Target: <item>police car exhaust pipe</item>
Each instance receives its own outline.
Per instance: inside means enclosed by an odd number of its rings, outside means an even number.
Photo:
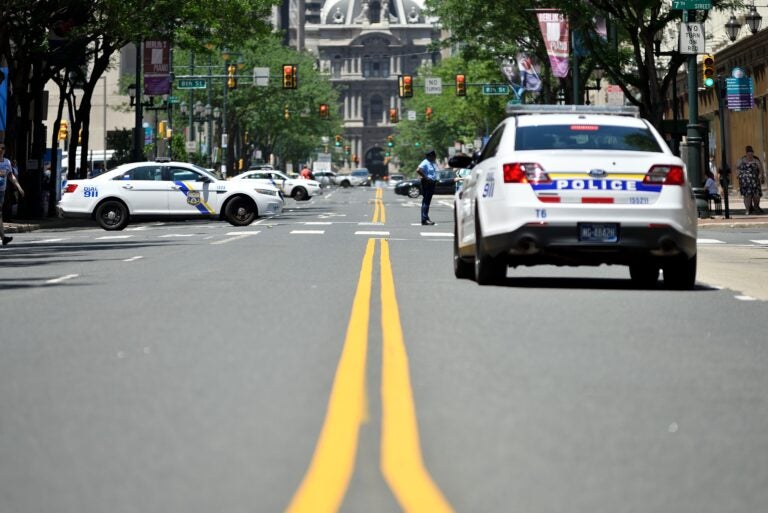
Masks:
[[[529,237],[521,239],[518,243],[514,253],[518,254],[527,255],[534,254],[538,252],[539,250],[534,239]]]
[[[668,238],[664,238],[660,240],[660,249],[654,250],[651,253],[656,256],[668,256],[675,255],[680,253],[680,249],[672,239]]]

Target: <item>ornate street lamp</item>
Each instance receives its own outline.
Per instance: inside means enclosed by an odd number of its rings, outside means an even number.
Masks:
[[[742,26],[738,21],[733,12],[729,20],[725,25],[726,32],[730,41],[733,42],[735,41]]]
[[[752,34],[756,33],[760,30],[762,18],[757,11],[753,3],[748,14],[744,17]]]

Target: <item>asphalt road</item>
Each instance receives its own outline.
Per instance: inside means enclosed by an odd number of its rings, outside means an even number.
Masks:
[[[120,233],[97,229],[45,230],[16,235],[13,244],[0,251],[0,306],[4,315],[0,339],[0,512],[120,513],[219,512],[583,512],[650,511],[711,513],[763,511],[768,501],[767,314],[768,232],[752,228],[700,232],[699,280],[695,291],[633,290],[625,267],[512,269],[504,286],[484,287],[452,277],[452,215],[449,198],[435,198],[432,227],[417,225],[419,202],[395,196],[391,190],[341,189],[307,203],[290,203],[285,215],[242,228],[211,222],[137,224]]]

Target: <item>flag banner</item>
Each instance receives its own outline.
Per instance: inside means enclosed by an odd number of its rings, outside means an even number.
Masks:
[[[539,73],[537,69],[538,65],[535,65],[530,57],[524,54],[518,54],[517,59],[518,67],[521,79],[520,82],[522,86],[526,91],[535,92],[541,91],[542,85]]]
[[[171,94],[170,65],[170,44],[168,41],[156,40],[148,40],[144,42],[143,53],[144,81],[144,94],[148,96],[157,96]]]
[[[567,18],[560,11],[554,10],[537,10],[537,16],[552,68],[553,75],[559,78],[563,78],[567,76],[569,69],[569,27]]]
[[[8,89],[7,85],[9,79],[8,77],[9,71],[8,67],[1,67],[0,70],[0,132],[5,132],[6,128],[6,120]]]

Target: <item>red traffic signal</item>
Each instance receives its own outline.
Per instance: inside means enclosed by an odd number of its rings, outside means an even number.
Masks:
[[[431,119],[432,115],[433,112],[431,107],[426,107],[425,112],[425,118],[428,123]]]
[[[326,104],[320,104],[319,109],[319,115],[321,119],[328,119],[329,117],[329,106]]]
[[[457,74],[455,77],[455,88],[456,96],[466,96],[466,76],[463,74]]]
[[[297,65],[283,65],[283,79],[282,83],[283,85],[283,89],[297,89]]]
[[[396,108],[392,108],[390,109],[389,110],[389,115],[390,123],[398,123],[399,119],[398,114],[398,112]]]
[[[413,96],[413,77],[410,75],[400,75],[398,78],[399,93],[399,97],[404,98],[409,98]]]

